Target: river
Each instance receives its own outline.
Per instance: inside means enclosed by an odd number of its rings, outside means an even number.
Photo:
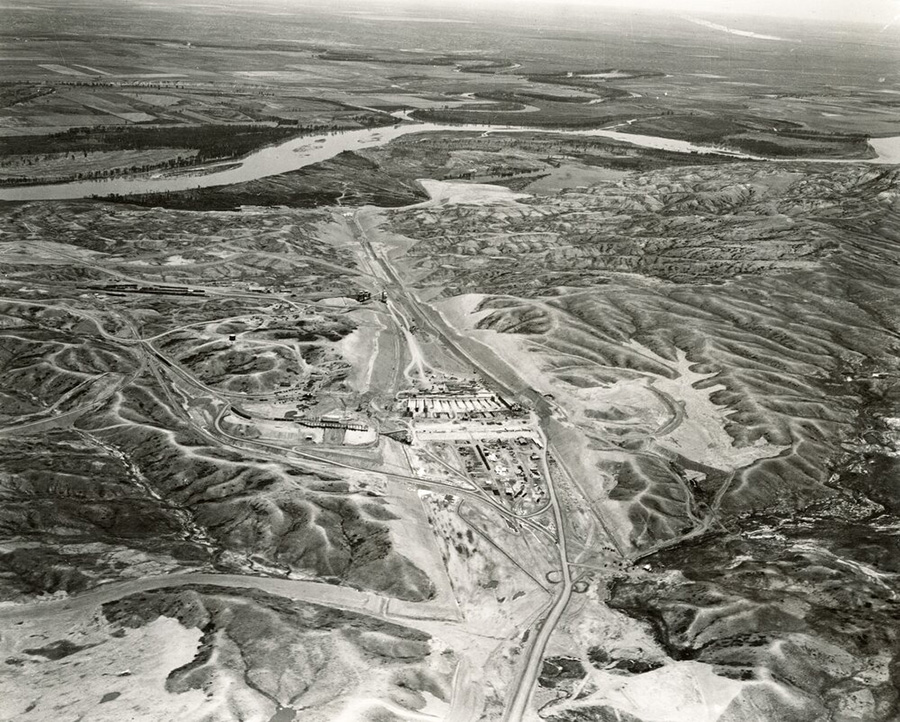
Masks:
[[[457,125],[399,122],[410,120],[401,112],[397,125],[339,132],[317,136],[304,136],[258,150],[237,161],[185,170],[152,173],[107,179],[97,179],[54,184],[0,188],[0,201],[64,200],[116,194],[125,195],[168,192],[235,184],[294,171],[332,158],[343,152],[380,146],[405,135],[430,132],[537,133],[612,139],[640,147],[680,153],[719,154],[742,160],[767,160],[760,157],[712,147],[695,145],[687,141],[601,129],[575,130],[487,124]],[[872,145],[880,156],[870,162],[897,163],[900,137],[873,139]]]

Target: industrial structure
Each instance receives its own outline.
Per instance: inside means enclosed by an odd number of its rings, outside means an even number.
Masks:
[[[487,391],[483,391],[472,394],[466,395],[436,394],[418,394],[406,399],[406,413],[414,418],[446,418],[492,416],[495,414],[507,412],[509,408],[507,404],[495,394]]]

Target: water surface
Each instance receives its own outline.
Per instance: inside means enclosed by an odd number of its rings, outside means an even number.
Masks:
[[[184,170],[54,184],[0,188],[0,201],[64,200],[116,194],[125,195],[171,192],[235,184],[290,172],[331,159],[342,152],[382,146],[395,139],[409,134],[434,132],[535,133],[607,138],[645,148],[681,153],[726,155],[741,160],[767,160],[760,157],[720,148],[696,145],[688,141],[602,129],[575,130],[487,124],[457,125],[430,123],[399,123],[393,126],[336,132],[325,135],[297,137],[279,144],[260,149],[235,162]],[[900,163],[900,136],[891,138],[872,139],[870,143],[878,155],[873,163]],[[406,113],[399,113],[398,120],[408,120]],[[849,159],[841,162],[866,162]]]

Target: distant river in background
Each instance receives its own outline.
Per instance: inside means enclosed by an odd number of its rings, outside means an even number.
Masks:
[[[64,183],[0,188],[0,201],[66,200],[116,194],[125,195],[171,192],[235,184],[290,172],[333,158],[342,152],[381,146],[397,138],[414,133],[446,132],[562,134],[572,136],[608,138],[641,147],[672,152],[723,155],[742,160],[767,160],[759,157],[707,146],[699,146],[686,141],[599,129],[579,130],[535,128],[489,124],[453,125],[426,123],[399,123],[395,126],[337,132],[318,136],[304,136],[258,150],[239,160],[191,169]],[[836,162],[867,162],[900,163],[900,137],[873,139],[871,143],[879,157],[869,161],[846,160]],[[402,112],[397,119],[408,120]]]

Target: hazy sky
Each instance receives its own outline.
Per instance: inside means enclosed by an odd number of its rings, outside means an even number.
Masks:
[[[524,0],[529,4],[536,4],[553,6],[580,5],[606,6],[624,9],[646,9],[661,10],[676,14],[705,13],[720,13],[814,18],[824,20],[843,20],[887,24],[900,16],[900,0]],[[479,0],[485,4],[495,4],[514,5],[522,0]],[[455,0],[431,0],[440,3],[451,3]]]
[[[824,19],[837,19],[870,20],[874,22],[886,22],[900,14],[900,2],[896,0],[629,0],[625,2],[617,2],[613,0],[596,0],[596,4],[629,7],[641,7],[665,9],[674,12],[724,12],[746,14],[781,16],[812,17]]]

